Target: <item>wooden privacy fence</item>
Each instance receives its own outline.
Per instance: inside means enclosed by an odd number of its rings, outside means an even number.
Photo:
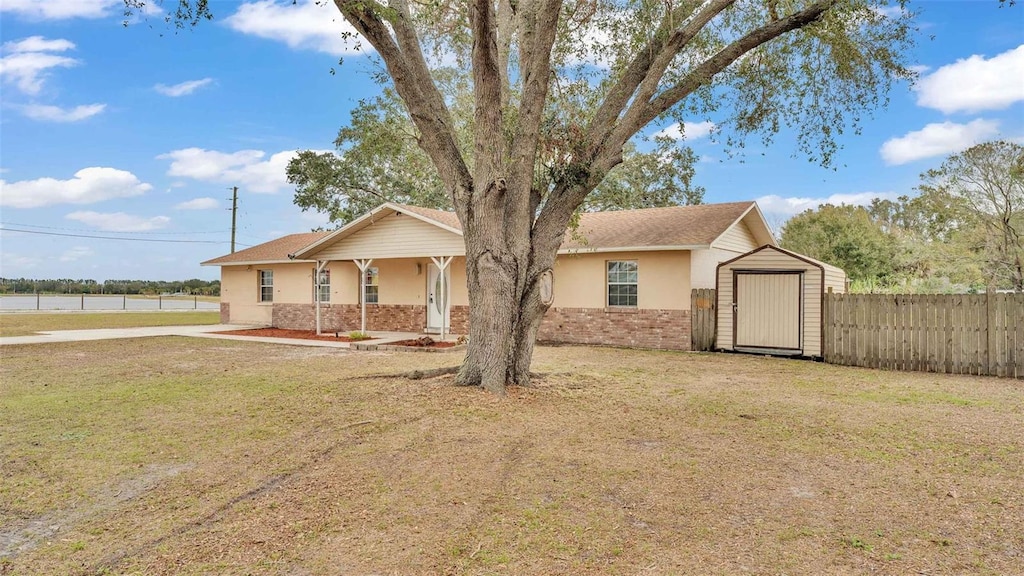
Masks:
[[[716,310],[717,297],[715,289],[692,289],[691,294],[691,351],[712,351],[715,347],[716,325],[717,321]]]
[[[988,294],[967,295],[900,295],[826,294],[824,298],[823,356],[826,363],[898,370],[969,374],[1024,378],[1024,294]]]

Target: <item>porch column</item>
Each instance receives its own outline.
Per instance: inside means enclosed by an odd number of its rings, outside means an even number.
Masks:
[[[317,336],[321,335],[321,284],[320,280],[322,271],[329,262],[317,260],[314,279],[315,293],[314,297],[315,309],[316,332]]]
[[[359,297],[361,312],[361,332],[366,333],[366,310],[365,293],[366,271],[370,266],[373,260],[374,259],[361,259],[359,260],[354,260],[354,262],[360,270],[360,292]]]
[[[439,268],[439,276],[440,288],[438,297],[442,303],[441,318],[441,340],[443,341],[446,336],[446,318],[450,304],[446,289],[445,272],[454,258],[453,256],[446,257],[441,256],[439,257],[431,257],[432,262]]]

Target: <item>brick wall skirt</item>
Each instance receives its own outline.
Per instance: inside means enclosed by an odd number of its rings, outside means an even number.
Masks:
[[[690,310],[661,310],[566,308],[550,308],[546,314],[538,332],[538,340],[542,342],[603,345],[672,350],[691,350],[691,331]]]
[[[469,319],[469,306],[451,306],[449,315],[450,325],[448,331],[455,334],[468,335]]]
[[[220,302],[220,324],[226,324],[230,323],[230,303]]]
[[[421,305],[379,305],[373,304],[366,307],[366,327],[370,331],[422,332],[426,321],[426,308]],[[321,308],[321,329],[325,332],[350,332],[361,329],[361,310],[359,305],[338,304],[334,305],[324,304]],[[316,325],[314,304],[273,304],[272,325],[277,328],[303,330],[314,330]]]
[[[538,332],[538,341],[543,342],[616,346],[676,350],[691,350],[690,323],[690,311],[676,310],[593,309],[585,308],[552,308],[547,312]],[[426,308],[422,305],[368,305],[367,310],[367,330],[376,331],[422,332],[426,325]],[[314,305],[309,304],[273,304],[272,326],[279,328],[305,330],[315,329]],[[358,305],[325,305],[321,308],[321,327],[324,332],[349,332],[360,329],[361,311]],[[467,306],[452,306],[450,315],[449,333],[468,334],[469,311]],[[222,319],[226,313],[226,304],[221,304]]]

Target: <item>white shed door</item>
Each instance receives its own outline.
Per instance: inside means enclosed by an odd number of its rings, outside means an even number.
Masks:
[[[802,321],[801,292],[802,273],[752,273],[736,272],[734,348],[761,348],[799,351],[801,347],[800,328]]]

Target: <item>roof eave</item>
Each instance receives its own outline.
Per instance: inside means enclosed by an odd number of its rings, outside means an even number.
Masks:
[[[600,253],[642,252],[661,251],[675,251],[707,249],[711,246],[707,244],[695,244],[693,245],[669,245],[647,246],[596,247],[562,248],[558,250],[557,254],[577,254]]]
[[[276,264],[299,263],[315,263],[315,260],[295,259],[277,259],[273,260],[262,260],[240,261],[220,262],[208,261],[200,263],[200,266],[240,266],[263,265]]]

